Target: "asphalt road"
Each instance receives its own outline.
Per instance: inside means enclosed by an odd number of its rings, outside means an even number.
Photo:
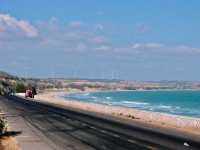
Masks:
[[[200,149],[200,142],[199,138],[185,135],[178,132],[168,131],[151,127],[146,126],[142,126],[142,124],[134,123],[136,124],[126,124],[126,122],[97,114],[88,113],[60,107],[49,104],[24,99],[16,97],[8,97],[6,98],[0,97],[0,104],[4,105],[4,108],[9,118],[9,111],[13,115],[18,115],[22,117],[24,121],[30,125],[32,129],[32,131],[37,132],[38,139],[43,140],[51,149],[66,150],[134,150],[157,149],[178,149],[182,150],[187,149]],[[31,148],[31,141],[29,145]],[[23,134],[23,128],[22,131]]]

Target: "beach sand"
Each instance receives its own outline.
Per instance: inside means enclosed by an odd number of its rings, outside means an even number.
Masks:
[[[68,100],[60,98],[60,96],[58,99],[58,95],[62,95],[67,93],[76,92],[81,92],[77,90],[66,90],[64,91],[47,91],[37,95],[35,98],[36,99],[41,101],[45,101],[50,103],[65,106],[69,108],[77,109],[87,111],[104,114],[105,115],[113,116],[118,117],[129,120],[130,121],[137,121],[142,123],[154,125],[154,126],[174,129],[180,131],[184,131],[182,132],[200,136],[200,120],[199,118],[195,118],[183,116],[174,115],[156,112],[152,112],[123,107],[98,104],[92,103],[82,102],[68,99]],[[86,91],[91,93],[91,90]]]

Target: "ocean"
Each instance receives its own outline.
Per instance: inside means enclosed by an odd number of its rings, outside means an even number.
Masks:
[[[137,108],[137,109],[150,111],[157,112],[161,112],[170,114],[174,114],[178,115],[196,117],[200,117],[200,91],[190,90],[149,90],[145,91],[108,91],[102,92],[80,93],[76,93],[66,94],[61,97],[68,99],[72,99],[86,102],[90,102],[102,104],[118,106],[122,106],[132,108]]]

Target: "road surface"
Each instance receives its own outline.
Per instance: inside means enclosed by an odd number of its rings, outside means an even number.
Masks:
[[[157,149],[178,149],[182,150],[187,149],[200,149],[199,137],[188,136],[177,132],[160,129],[155,128],[136,123],[130,124],[114,118],[110,118],[102,115],[78,111],[40,102],[34,101],[12,96],[5,98],[0,96],[0,105],[10,121],[11,119],[11,124],[15,124],[15,130],[23,132],[19,137],[24,140],[18,140],[23,149],[34,149],[38,150],[42,149],[71,150],[134,150]],[[29,142],[27,139],[30,137]]]

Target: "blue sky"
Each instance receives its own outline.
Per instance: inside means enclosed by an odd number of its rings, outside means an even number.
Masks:
[[[36,0],[32,1],[22,0],[0,0],[0,70],[7,71],[21,76],[46,77],[69,77],[92,78],[115,78],[137,80],[200,80],[200,70],[197,68],[200,63],[200,10],[200,2],[196,0],[191,1],[175,0],[164,1],[162,0],[129,0],[125,1],[119,0],[100,0],[79,0],[73,1],[59,0],[55,1],[43,0]]]

